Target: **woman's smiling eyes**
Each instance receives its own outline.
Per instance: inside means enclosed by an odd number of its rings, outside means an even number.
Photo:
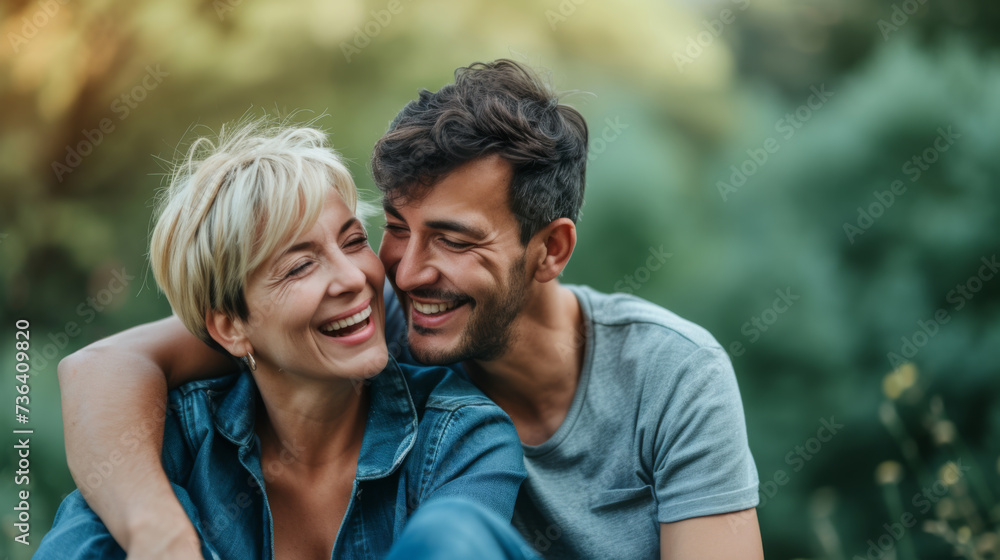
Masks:
[[[343,250],[351,253],[368,248],[368,236],[362,232],[357,232],[349,237],[344,243]],[[290,279],[302,276],[316,263],[315,257],[312,257],[295,264],[284,276],[285,279]]]
[[[314,262],[310,260],[297,265],[285,275],[286,279],[300,276],[303,272],[304,273]]]
[[[367,246],[368,242],[368,238],[366,234],[360,233],[351,237],[345,244],[345,248],[356,248],[360,247]]]

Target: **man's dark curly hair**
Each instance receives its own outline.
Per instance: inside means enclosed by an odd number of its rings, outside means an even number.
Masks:
[[[521,243],[526,244],[534,234],[555,219],[563,217],[576,221],[583,201],[589,129],[578,110],[559,102],[559,97],[528,67],[507,59],[485,63],[477,63],[455,70],[455,83],[444,86],[436,94],[422,89],[417,99],[407,104],[390,124],[388,132],[375,144],[372,159],[373,176],[386,205],[394,205],[422,195],[439,180],[459,166],[482,157],[496,154],[512,165],[513,175],[509,189],[510,208],[519,222]]]

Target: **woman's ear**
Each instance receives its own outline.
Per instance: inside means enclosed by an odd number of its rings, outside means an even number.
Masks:
[[[572,220],[565,218],[558,218],[536,233],[531,243],[535,244],[539,248],[534,275],[535,280],[542,283],[550,281],[558,277],[567,265],[577,242],[575,225]]]
[[[242,324],[223,313],[209,309],[206,313],[206,327],[210,337],[235,357],[241,357],[254,350],[243,330]]]

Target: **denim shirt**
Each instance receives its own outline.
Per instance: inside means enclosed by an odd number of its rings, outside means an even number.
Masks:
[[[386,369],[370,381],[370,405],[350,501],[337,536],[331,558],[358,559],[383,558],[416,507],[441,497],[460,497],[474,501],[509,521],[520,485],[526,475],[517,433],[507,415],[453,370],[399,365],[391,358]],[[273,524],[265,490],[269,473],[284,467],[279,459],[262,466],[260,442],[254,431],[255,412],[261,401],[254,381],[248,372],[223,378],[189,383],[170,393],[164,438],[163,465],[176,493],[202,539],[205,559],[274,558]],[[125,558],[125,554],[77,490],[61,504],[50,533],[43,539],[35,558]]]

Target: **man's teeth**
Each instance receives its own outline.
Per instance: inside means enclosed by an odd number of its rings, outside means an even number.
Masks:
[[[320,330],[323,332],[328,333],[342,329],[356,324],[368,318],[371,314],[371,308],[370,305],[363,310],[347,318],[335,321],[321,327]]]
[[[411,300],[415,309],[420,313],[428,315],[437,314],[452,309],[458,305],[455,302],[443,303],[435,303],[427,304],[412,300]]]

